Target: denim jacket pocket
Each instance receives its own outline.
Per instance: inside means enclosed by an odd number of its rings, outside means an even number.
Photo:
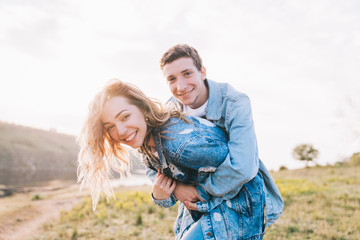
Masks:
[[[258,211],[261,212],[260,208],[264,209],[264,201],[263,180],[261,174],[258,173],[252,180],[245,184],[243,186],[237,196],[230,200],[229,201],[228,206],[236,211],[241,212],[241,214],[247,217],[251,217],[254,215],[254,211]]]
[[[234,205],[236,211],[247,217],[252,217],[253,213],[253,200],[250,193],[249,192],[245,185],[244,185],[240,191],[238,195],[238,196],[233,199],[234,203],[230,205]]]

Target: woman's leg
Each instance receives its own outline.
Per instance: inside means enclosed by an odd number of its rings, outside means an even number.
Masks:
[[[202,230],[201,225],[201,220],[199,220],[193,224],[190,228],[184,235],[181,239],[182,240],[199,240],[204,239]]]

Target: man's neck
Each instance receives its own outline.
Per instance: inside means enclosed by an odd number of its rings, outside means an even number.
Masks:
[[[195,109],[192,108],[188,106],[184,105],[183,108],[183,112],[186,113],[191,116],[196,117],[202,117],[206,116],[206,109],[208,102],[207,100],[204,104],[199,107]]]

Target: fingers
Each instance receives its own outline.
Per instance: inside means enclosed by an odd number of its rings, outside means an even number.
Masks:
[[[176,186],[176,181],[174,180],[173,179],[172,184],[170,188],[171,194],[173,192]]]
[[[166,176],[159,171],[154,182],[153,189],[153,195],[155,199],[165,199],[169,197],[171,195],[174,190],[176,186],[176,181]]]
[[[190,210],[194,210],[197,211],[198,210],[196,201],[195,203],[189,201],[185,201],[184,203],[186,207]]]
[[[206,201],[199,196],[199,195],[197,195],[198,199],[202,202]]]
[[[157,179],[162,175],[163,175],[159,169],[157,172],[156,178],[155,176],[155,181]]]

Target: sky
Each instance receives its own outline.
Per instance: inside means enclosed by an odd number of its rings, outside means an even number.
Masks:
[[[340,161],[360,150],[360,2],[356,0],[339,1],[335,0],[277,0],[273,1],[259,0],[250,1],[232,0],[223,1],[209,0],[132,0],[94,1],[72,0],[0,0],[0,121],[47,129],[55,129],[59,132],[75,135],[79,133],[87,111],[88,104],[96,92],[112,77],[137,85],[149,96],[165,102],[171,95],[159,66],[161,55],[174,44],[185,43],[197,48],[207,70],[207,77],[218,82],[227,82],[250,97],[252,105],[260,157],[269,169],[277,170],[281,166],[292,168],[304,167],[304,163],[294,160],[291,153],[296,145],[304,143],[313,145],[320,153],[317,163],[324,165]]]

